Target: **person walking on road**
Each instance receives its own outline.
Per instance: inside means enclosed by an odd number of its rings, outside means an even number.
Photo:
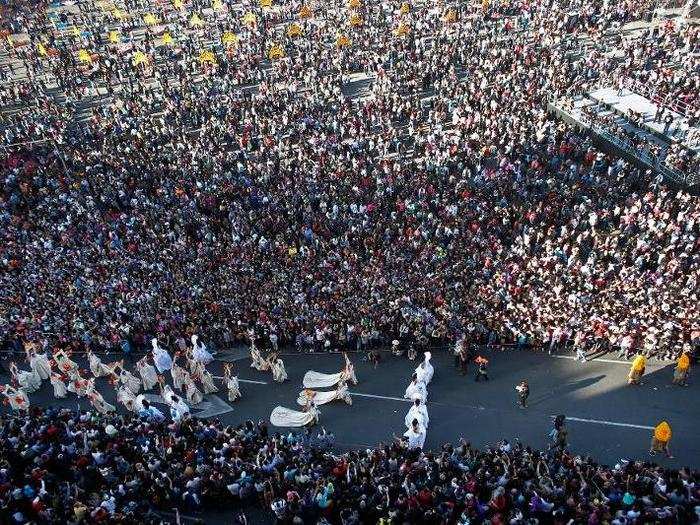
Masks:
[[[522,380],[515,388],[518,393],[518,402],[519,406],[523,409],[527,408],[527,400],[529,396],[530,391],[528,383],[526,380]]]

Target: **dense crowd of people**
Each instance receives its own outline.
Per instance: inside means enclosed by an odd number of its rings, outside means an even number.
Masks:
[[[648,13],[651,2],[506,2],[477,8],[352,1],[347,5],[320,6],[213,3],[176,6],[129,2],[111,9],[89,2],[17,12],[2,19],[7,33],[27,32],[29,41],[8,45],[14,72],[25,77],[2,85],[4,103],[18,106],[5,116],[3,170],[0,204],[0,322],[6,348],[19,350],[24,340],[46,348],[101,349],[144,348],[152,335],[171,344],[197,330],[211,349],[243,338],[252,327],[262,338],[308,346],[362,345],[381,340],[444,342],[463,336],[497,343],[548,344],[555,335],[570,344],[619,346],[626,338],[658,355],[672,357],[698,343],[699,200],[684,191],[650,184],[655,176],[594,149],[587,139],[546,114],[549,93],[571,93],[637,70],[656,71],[642,80],[692,93],[693,69],[664,70],[664,61],[697,48],[697,27],[660,27],[641,35],[657,51],[651,57],[630,44],[623,59],[593,47],[578,57],[576,44]]]
[[[698,519],[698,473],[687,468],[672,470],[642,462],[623,462],[613,467],[601,466],[589,458],[573,455],[558,445],[543,453],[517,443],[502,442],[480,451],[464,441],[427,454],[408,446],[407,437],[372,449],[333,454],[310,432],[286,435],[270,434],[265,424],[249,422],[237,428],[191,419],[169,425],[135,417],[104,416],[65,409],[34,409],[30,417],[0,415],[0,519],[4,523],[157,523],[177,506],[183,512],[228,508],[232,517],[226,523],[246,523],[237,510],[258,507],[275,515],[276,523],[342,523],[346,525],[377,523],[609,523],[617,525],[637,523],[695,523]]]

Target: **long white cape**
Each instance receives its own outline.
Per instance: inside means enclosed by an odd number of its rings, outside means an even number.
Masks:
[[[281,427],[303,427],[318,419],[319,410],[312,408],[306,412],[292,410],[278,405],[272,412],[270,416],[270,421],[274,426]]]
[[[312,395],[309,397],[307,390],[301,390],[297,399],[297,403],[301,406],[306,406],[309,400],[313,400],[316,405],[321,405],[329,403],[335,400],[340,400],[345,401],[348,405],[352,405],[352,399],[349,394],[347,386],[344,386],[338,389],[330,391],[311,391]]]

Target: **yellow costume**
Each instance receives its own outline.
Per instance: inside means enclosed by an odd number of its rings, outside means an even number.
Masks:
[[[628,384],[633,384],[637,385],[641,383],[641,379],[644,374],[645,370],[646,359],[643,355],[639,354],[634,359],[630,371],[628,375]]]
[[[688,354],[684,353],[679,358],[674,372],[673,383],[681,386],[686,385],[686,381],[690,365],[690,360]]]
[[[658,452],[665,452],[667,456],[671,457],[668,447],[672,434],[671,426],[665,421],[661,421],[654,429],[651,443],[650,454],[654,455]]]

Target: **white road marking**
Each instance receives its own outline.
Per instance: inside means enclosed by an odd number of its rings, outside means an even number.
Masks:
[[[571,421],[589,423],[628,428],[633,428],[647,430],[653,430],[654,427],[650,426],[640,425],[603,420],[580,418],[566,415],[566,419]],[[364,393],[350,392],[350,396],[356,396],[383,400],[398,401],[411,403],[412,401],[407,399],[389,396],[384,396]],[[486,408],[481,406],[477,407],[469,406],[460,406],[460,408],[466,408],[476,410],[485,410]],[[429,401],[427,405],[432,404]],[[553,414],[549,417],[555,417]]]
[[[402,398],[387,396],[368,394],[352,392],[348,392],[352,396],[357,396],[370,398],[388,400],[405,402],[412,403],[412,400]]]
[[[589,423],[599,424],[611,426],[616,426],[620,427],[641,429],[648,430],[653,430],[654,426],[636,425],[637,424],[622,423],[604,420],[599,420],[582,418],[572,417],[567,415],[566,420]]]
[[[239,377],[238,381],[244,383],[257,384],[266,385],[269,383],[262,381],[240,379]],[[221,376],[213,376],[213,378],[221,380],[225,379],[225,377]]]
[[[632,362],[630,361],[619,360],[598,358],[593,358],[586,361],[588,363],[593,362],[597,362],[617,364],[621,364],[630,366]],[[557,359],[578,360],[573,356],[555,355],[551,355],[547,357],[549,357]]]

